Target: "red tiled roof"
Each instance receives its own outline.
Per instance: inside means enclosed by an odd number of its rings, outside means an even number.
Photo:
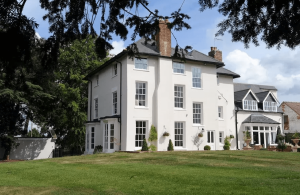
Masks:
[[[283,102],[283,104],[285,104],[291,108],[293,110],[299,115],[300,115],[300,102]]]

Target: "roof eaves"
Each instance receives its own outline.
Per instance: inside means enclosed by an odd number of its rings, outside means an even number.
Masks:
[[[233,78],[239,78],[240,76],[241,75],[227,73],[216,73],[220,75],[224,75],[233,76]]]

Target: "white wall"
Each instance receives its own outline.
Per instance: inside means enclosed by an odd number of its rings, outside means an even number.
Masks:
[[[55,147],[55,142],[56,141],[51,138],[18,138],[18,143],[20,143],[20,144],[17,148],[12,150],[10,154],[10,159],[14,159],[31,160],[41,159],[52,158],[52,152]]]
[[[300,132],[300,119],[297,113],[294,111],[288,106],[283,103],[281,106],[282,109],[284,113],[284,115],[288,115],[289,123],[289,129],[287,130],[283,130],[284,133],[291,133]]]
[[[219,84],[217,89],[219,93],[218,94],[218,106],[222,106],[223,108],[223,121],[222,119],[218,121],[218,127],[219,131],[224,131],[224,138],[227,136],[234,135],[235,139],[231,140],[231,149],[236,149],[236,141],[235,120],[235,112],[234,99],[234,95],[233,76],[219,75]],[[219,144],[219,150],[223,150],[223,144]]]

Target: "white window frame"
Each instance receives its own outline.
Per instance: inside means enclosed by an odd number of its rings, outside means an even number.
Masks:
[[[183,63],[177,62],[173,62],[173,73],[176,74],[183,74],[184,76],[185,72],[185,65]]]
[[[200,88],[202,88],[202,83],[201,74],[202,76],[201,72],[201,68],[197,67],[192,67],[192,88],[202,89]],[[195,79],[199,79],[199,82],[196,82]],[[198,69],[199,71],[199,76],[197,75],[198,73]],[[198,84],[201,86],[196,85]]]
[[[137,149],[137,150],[142,148],[143,140],[145,137],[146,139],[147,125],[148,125],[146,120],[136,120],[136,127],[135,140],[134,145],[135,143],[135,149]]]
[[[117,95],[117,91],[113,91],[115,92],[112,92],[112,114],[115,115],[116,115],[118,111],[117,104],[117,98],[118,100]]]
[[[94,149],[95,143],[95,127],[91,127],[91,140],[90,145],[91,143],[91,149]]]
[[[219,144],[224,144],[224,131],[219,131]]]
[[[136,84],[135,91],[136,91],[135,96],[135,107],[145,107],[143,108],[147,107],[147,82],[140,81],[136,81],[135,86]],[[144,104],[145,105],[140,105],[140,102],[143,102],[144,100]],[[143,85],[145,85],[140,88],[141,83]],[[140,93],[140,90],[142,90],[142,93]],[[143,101],[142,97],[144,97],[144,99]]]
[[[264,111],[275,112],[277,112],[277,103],[272,101],[264,101],[263,103],[263,107]]]
[[[175,121],[174,124],[174,147],[177,148],[183,148],[185,143],[184,142],[184,137],[185,127],[185,123],[181,121]]]
[[[253,125],[251,124],[245,124],[244,128],[246,132],[247,131],[247,127],[250,133],[251,137],[251,144],[254,144],[254,137],[254,132],[258,132],[258,143],[255,144],[256,145],[261,145],[262,141],[261,138],[262,140],[261,134],[264,134],[263,139],[264,137],[264,147],[268,146],[267,145],[267,141],[269,141],[271,146],[275,146],[278,144],[272,143],[272,142],[276,140],[277,129],[278,125],[262,124],[257,123]],[[266,133],[269,133],[269,140],[266,139]],[[275,133],[275,137],[272,137],[272,133],[274,135]],[[254,127],[257,127],[255,130]],[[271,139],[274,138],[273,140]]]
[[[224,119],[223,114],[223,106],[218,106],[218,118],[222,120]]]
[[[177,109],[184,109],[185,107],[185,87],[182,85],[174,85],[174,108]],[[182,101],[183,102],[177,101],[181,99]],[[181,105],[182,102],[182,106]]]
[[[110,125],[110,130],[109,137],[110,135],[109,149],[115,149],[114,144],[115,144],[114,141],[115,126],[112,122]]]
[[[99,104],[98,97],[94,98],[94,119],[97,119],[98,117],[98,108]]]
[[[255,100],[243,100],[243,109],[246,110],[252,110],[256,111],[258,110],[257,101]]]
[[[89,149],[89,145],[90,141],[89,143],[90,138],[89,134],[90,136],[89,131],[90,131],[88,128],[86,133],[87,135],[86,136],[87,144],[86,142],[87,148],[88,151]]]
[[[139,70],[148,70],[148,59],[146,58],[139,58],[141,59],[135,58],[134,61],[134,69]],[[139,65],[143,63],[138,63],[138,61],[142,61],[145,60],[146,62],[146,66],[145,64],[141,65]],[[138,65],[140,66],[137,66]]]
[[[96,86],[100,85],[99,84],[99,75],[96,75]]]
[[[199,125],[197,126],[203,125],[203,119],[202,121],[203,116],[202,118],[203,114],[203,103],[199,102],[193,102],[193,125],[195,126]],[[200,115],[200,118],[199,118],[195,115]],[[197,105],[200,105],[200,107],[195,106]],[[200,120],[200,123],[197,122]]]
[[[118,63],[114,64],[113,63],[112,70],[112,77],[118,76],[117,75],[117,66],[118,68],[117,64]]]

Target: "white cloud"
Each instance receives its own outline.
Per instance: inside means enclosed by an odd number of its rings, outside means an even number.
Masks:
[[[239,80],[240,82],[244,82],[256,84],[261,84],[266,82],[268,76],[267,71],[261,64],[260,66],[260,61],[257,59],[252,58],[246,53],[239,50],[235,50],[231,52],[230,52],[226,58],[225,59],[226,65],[229,69],[233,70],[237,73],[240,74],[241,78]]]
[[[116,55],[122,51],[125,47],[124,46],[124,41],[120,40],[121,41],[114,41],[112,42],[112,46],[115,48],[109,51],[111,52],[108,53]]]
[[[238,50],[233,51],[229,52],[224,61],[228,69],[240,74],[241,78],[235,79],[235,82],[241,82],[245,83],[254,84],[270,85],[275,86],[278,90],[279,101],[299,101],[300,93],[300,71],[295,69],[293,64],[290,62],[296,62],[298,55],[284,55],[284,52],[266,56],[261,59],[257,59],[252,57],[246,53],[242,51]]]

